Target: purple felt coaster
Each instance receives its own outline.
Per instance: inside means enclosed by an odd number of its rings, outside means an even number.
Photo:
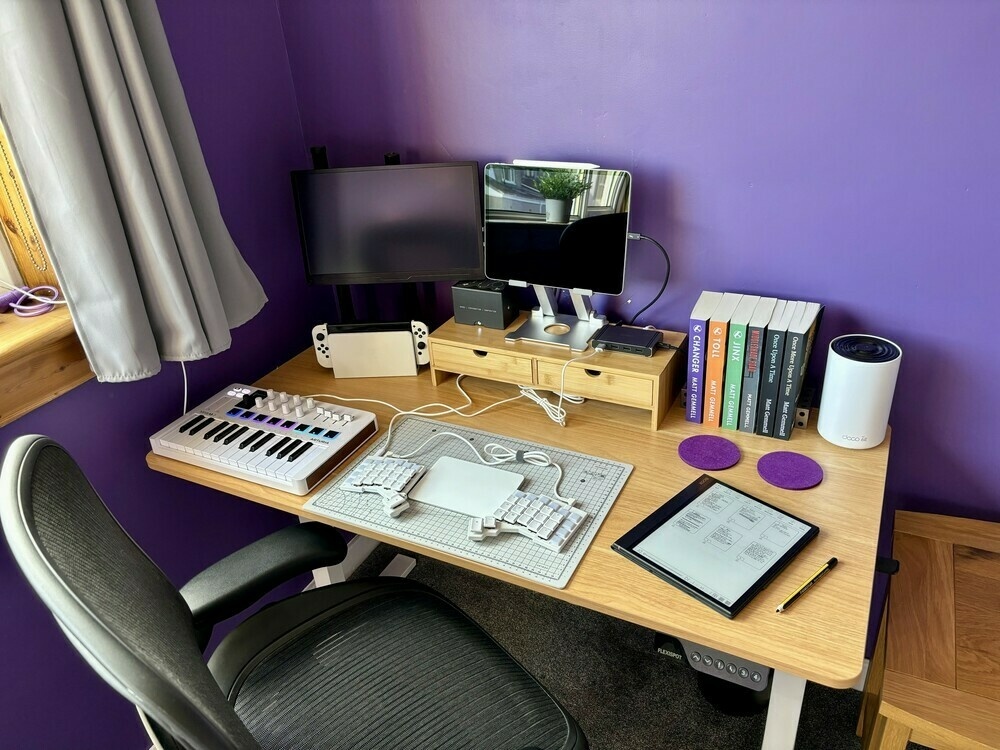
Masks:
[[[678,454],[684,462],[696,468],[704,470],[718,470],[730,468],[740,460],[741,453],[737,445],[727,439],[710,435],[698,435],[683,440],[678,447]]]
[[[819,484],[823,478],[823,470],[817,462],[806,456],[798,453],[786,451],[780,451],[767,454],[761,457],[757,464],[758,473],[764,480],[773,485],[784,489],[799,490],[811,488]]]

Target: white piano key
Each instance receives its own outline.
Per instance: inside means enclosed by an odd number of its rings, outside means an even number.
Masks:
[[[298,494],[306,494],[315,482],[319,467],[333,467],[356,450],[359,444],[376,433],[375,415],[361,410],[352,410],[290,394],[272,394],[261,400],[264,410],[254,406],[253,401],[261,389],[250,386],[231,386],[163,428],[150,438],[150,445],[155,453]],[[288,449],[283,458],[265,453],[284,437],[289,439],[281,448]],[[312,432],[319,426],[324,432],[333,429],[342,434],[332,441]],[[287,404],[290,409],[300,409],[301,415],[280,416],[280,404]],[[204,437],[217,427],[224,436],[218,441]],[[274,436],[255,451],[251,450],[267,433]],[[348,413],[362,424],[348,423],[340,415]],[[277,401],[277,410],[266,410],[267,400]],[[309,425],[304,431],[289,429],[299,424]],[[320,419],[319,408],[328,410],[326,419]],[[241,417],[246,408],[255,415],[250,418]],[[244,407],[241,403],[246,396],[251,396],[251,403]],[[269,423],[274,416],[282,420],[276,425]],[[180,433],[179,427],[190,424],[186,432]],[[393,483],[396,487],[403,478],[397,476]],[[280,428],[283,422],[291,422],[289,428]],[[258,421],[256,415],[266,415],[262,421]],[[290,449],[296,439],[301,442]],[[198,432],[193,435],[189,431],[196,428]]]

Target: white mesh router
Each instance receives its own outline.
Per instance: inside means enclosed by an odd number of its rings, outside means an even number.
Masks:
[[[855,449],[872,448],[882,443],[885,437],[896,382],[903,351],[893,342],[879,337],[863,334],[850,334],[835,338],[830,345],[817,425],[819,434],[829,442],[840,447]]]

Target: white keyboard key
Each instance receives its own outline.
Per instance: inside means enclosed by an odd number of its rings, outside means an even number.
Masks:
[[[406,497],[408,492],[424,474],[425,470],[423,466],[403,459],[384,457],[369,456],[356,465],[341,485],[342,489],[353,492],[369,492],[383,497],[385,510],[391,517],[396,517],[409,507]]]
[[[494,516],[471,520],[467,536],[473,541],[484,541],[487,536],[494,536],[501,532],[518,533],[555,552],[561,552],[589,514],[577,508],[571,507],[546,496],[515,490],[508,498],[501,502]]]

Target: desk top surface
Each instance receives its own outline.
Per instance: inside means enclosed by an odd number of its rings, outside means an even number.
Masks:
[[[595,401],[569,406],[565,429],[550,421],[537,406],[522,398],[469,420],[453,416],[440,419],[539,443],[634,464],[633,473],[566,588],[559,591],[470,561],[349,526],[345,528],[579,605],[761,663],[833,687],[852,687],[862,670],[890,440],[864,452],[838,448],[824,441],[812,426],[794,431],[790,441],[714,429],[686,422],[680,408],[671,409],[657,431],[649,430],[648,413]],[[822,533],[732,621],[612,551],[610,544],[703,473],[679,460],[676,447],[685,438],[698,434],[718,434],[734,441],[744,454],[737,466],[711,475],[819,526]],[[260,380],[259,385],[302,395],[334,394],[346,398],[378,398],[405,409],[436,402],[458,406],[465,402],[452,379],[435,388],[425,367],[417,377],[337,380],[317,364],[311,348]],[[307,497],[300,497],[150,453],[146,460],[153,469],[301,516]],[[791,491],[774,488],[758,476],[755,463],[766,453],[785,450],[801,452],[815,459],[824,469],[824,482],[809,491]],[[461,382],[478,409],[518,393],[515,386],[468,377]],[[785,613],[777,614],[774,607],[824,562],[836,555],[839,567]],[[354,407],[376,412],[383,434],[393,413],[383,405],[354,403]]]

